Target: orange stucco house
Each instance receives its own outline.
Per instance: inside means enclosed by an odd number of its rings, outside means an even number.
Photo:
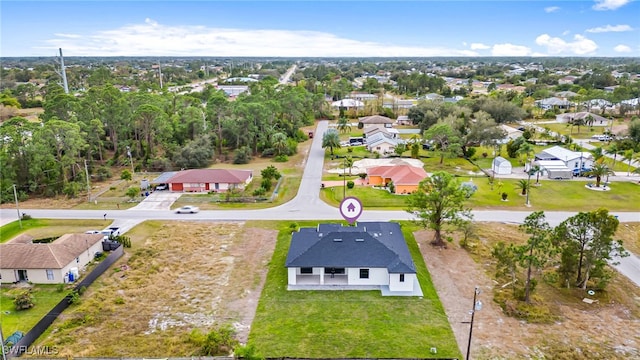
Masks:
[[[382,166],[372,167],[367,170],[367,174],[368,184],[374,186],[383,186],[388,185],[392,180],[395,187],[395,194],[408,194],[416,191],[420,182],[428,176],[423,168],[406,165],[386,165]]]

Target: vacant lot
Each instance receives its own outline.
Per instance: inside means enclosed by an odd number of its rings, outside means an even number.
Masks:
[[[134,245],[119,262],[88,289],[79,305],[73,306],[60,317],[39,341],[41,345],[57,346],[61,356],[162,357],[168,354],[193,355],[197,349],[186,341],[189,332],[196,327],[205,331],[222,324],[233,324],[241,340],[246,340],[266,273],[265,269],[274,248],[276,231],[246,226],[242,223],[190,222],[147,222],[135,228],[130,234]]]
[[[536,300],[545,303],[559,319],[551,324],[531,324],[504,315],[500,307],[493,300],[493,292],[504,290],[491,279],[495,270],[486,249],[499,240],[518,243],[525,240],[515,226],[497,223],[479,224],[480,241],[474,255],[452,243],[448,249],[440,250],[429,245],[433,235],[426,231],[417,232],[416,237],[439,296],[444,306],[461,348],[466,347],[470,326],[463,321],[469,321],[475,285],[480,286],[481,294],[477,297],[484,305],[475,315],[472,348],[472,359],[515,359],[536,358],[559,359],[627,359],[640,357],[640,290],[623,276],[614,272],[612,281],[605,292],[595,294],[598,303],[589,305],[581,301],[587,295],[581,290],[565,291],[550,287],[541,282],[535,296]],[[617,233],[626,243],[633,241],[634,235],[623,229]]]

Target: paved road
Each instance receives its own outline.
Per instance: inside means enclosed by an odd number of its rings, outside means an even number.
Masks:
[[[280,78],[279,83],[280,84],[287,84],[290,78],[295,71],[297,67],[295,64],[291,66],[284,75]]]
[[[322,146],[322,135],[328,127],[328,121],[319,121],[308,155],[300,187],[296,196],[290,201],[274,208],[254,210],[209,210],[194,214],[177,214],[169,210],[146,209],[134,208],[127,210],[107,210],[107,218],[115,220],[114,224],[129,225],[146,220],[210,220],[233,221],[258,220],[337,220],[342,219],[338,209],[330,206],[320,200],[319,195],[324,157]],[[37,209],[21,209],[21,211],[37,218],[72,219],[102,219],[105,210],[59,210]],[[481,222],[495,221],[509,223],[522,223],[530,211],[513,211],[491,210],[489,211],[473,211],[474,219]],[[365,210],[359,220],[370,221],[411,220],[411,215],[404,211]],[[623,258],[621,264],[615,267],[636,283],[640,285],[640,259],[636,257]],[[567,218],[576,214],[576,212],[546,211],[545,215],[550,225],[555,226]],[[640,222],[640,212],[614,212],[621,222]],[[1,224],[17,220],[16,209],[0,209]]]

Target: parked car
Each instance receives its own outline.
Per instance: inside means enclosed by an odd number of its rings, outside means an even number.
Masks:
[[[167,184],[161,184],[155,187],[156,192],[157,191],[167,190],[168,188]]]
[[[97,230],[89,230],[84,232],[86,233],[84,234],[100,234],[101,232]]]
[[[199,208],[195,206],[194,206],[186,205],[188,206],[184,206],[176,210],[176,213],[180,214],[183,213],[191,213],[191,214],[199,212]]]

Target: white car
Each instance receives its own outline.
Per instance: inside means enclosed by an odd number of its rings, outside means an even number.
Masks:
[[[183,213],[191,213],[191,214],[200,212],[199,211],[199,208],[195,206],[184,206],[176,210],[176,213],[180,214]]]

